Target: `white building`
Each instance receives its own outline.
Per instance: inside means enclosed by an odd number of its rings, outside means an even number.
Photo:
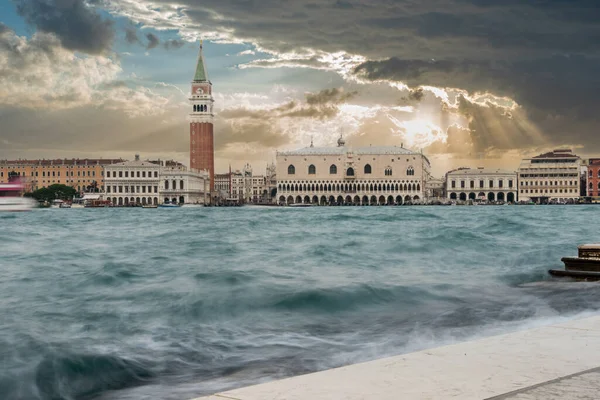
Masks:
[[[424,184],[429,176],[430,163],[424,155],[399,146],[375,146],[354,148],[345,145],[344,139],[340,138],[336,147],[309,147],[293,151],[278,152],[276,156],[277,196],[279,204],[292,204],[296,203],[326,205],[387,205],[420,202],[424,197]]]
[[[459,168],[459,169],[451,171],[446,174],[446,193],[447,199],[464,201],[469,200],[484,200],[492,202],[496,201],[513,203],[518,200],[517,180],[517,176],[516,172],[497,169],[478,168],[474,169],[470,168]]]
[[[160,192],[160,166],[149,161],[141,161],[139,155],[135,155],[135,160],[106,165],[104,171],[104,176],[105,188],[104,197],[115,205],[119,206],[123,206],[131,204],[159,204]]]
[[[166,202],[182,204],[193,203],[205,204],[208,200],[209,186],[209,177],[207,171],[188,171],[184,165],[173,161],[142,161],[137,154],[134,160],[107,165],[104,170],[105,188],[104,197],[116,206],[126,206],[132,204],[152,204],[157,205]]]
[[[521,164],[518,171],[519,181],[519,199],[525,201],[531,201],[537,203],[546,203],[551,201],[568,202],[573,201],[579,198],[581,189],[580,170],[582,163],[581,158],[568,149],[560,149],[531,158],[522,160]]]
[[[180,163],[172,161],[161,162],[160,178],[161,182],[160,194],[163,203],[192,204],[207,204],[209,201],[210,192],[209,175],[208,171],[189,171],[186,166]]]

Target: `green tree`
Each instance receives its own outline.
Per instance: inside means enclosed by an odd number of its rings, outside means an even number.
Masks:
[[[46,188],[46,187],[41,188],[31,193],[31,197],[39,201],[51,202],[56,199],[65,200],[70,200],[76,195],[77,191],[73,188],[69,186],[60,184],[53,184]]]

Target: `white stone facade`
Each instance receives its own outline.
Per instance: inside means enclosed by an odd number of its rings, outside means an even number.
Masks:
[[[141,161],[137,154],[135,160],[118,163],[105,166],[104,173],[105,190],[103,194],[104,198],[111,201],[114,206],[125,206],[131,204],[154,204],[158,205],[160,201],[160,166],[154,163],[147,161]]]
[[[424,198],[425,182],[429,176],[430,163],[424,155],[399,146],[377,146],[353,148],[349,146],[340,138],[337,147],[309,147],[293,151],[278,152],[276,156],[277,198],[278,203],[284,205],[294,204],[335,205],[388,205],[420,202]]]
[[[192,204],[208,204],[210,192],[209,175],[207,171],[188,171],[186,167],[180,164],[162,166],[161,171],[161,198],[163,203]]]
[[[208,171],[188,171],[184,165],[173,161],[142,161],[137,154],[135,160],[107,165],[104,170],[105,186],[103,197],[108,200],[115,206],[126,206],[134,204],[143,205],[150,204],[157,205],[165,202],[183,204],[193,203],[198,204],[204,204],[208,201],[209,185]]]
[[[543,203],[555,201],[560,202],[568,202],[577,200],[580,196],[581,186],[580,172],[582,161],[580,157],[572,153],[572,151],[563,149],[544,154],[528,159],[523,159],[518,170],[519,182],[519,199],[525,201],[529,201],[537,203]]]
[[[460,201],[475,200],[484,200],[490,202],[500,202],[515,203],[518,199],[518,185],[516,172],[497,169],[475,168],[462,168],[446,173],[446,193],[447,199]]]

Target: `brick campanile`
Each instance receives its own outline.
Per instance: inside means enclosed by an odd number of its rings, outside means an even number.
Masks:
[[[210,178],[210,187],[211,193],[214,189],[214,166],[213,107],[214,100],[212,94],[212,83],[209,81],[203,54],[202,42],[201,40],[195,74],[191,86],[191,96],[189,99],[193,110],[190,114],[190,168],[193,170],[205,170],[209,172]]]

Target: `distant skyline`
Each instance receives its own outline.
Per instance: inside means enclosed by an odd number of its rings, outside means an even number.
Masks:
[[[77,157],[131,158],[138,152],[143,158],[170,157],[188,164],[187,102],[200,39],[204,39],[204,52],[215,95],[215,161],[217,173],[249,163],[258,172],[275,159],[275,151],[308,146],[312,137],[316,146],[333,146],[342,131],[348,145],[401,145],[428,154],[436,177],[457,166],[482,166],[517,169],[521,158],[564,146],[585,157],[600,154],[600,118],[596,115],[600,105],[600,8],[594,0],[551,1],[477,0],[388,1],[368,0],[229,1],[225,0],[11,0],[0,3],[0,158]]]

